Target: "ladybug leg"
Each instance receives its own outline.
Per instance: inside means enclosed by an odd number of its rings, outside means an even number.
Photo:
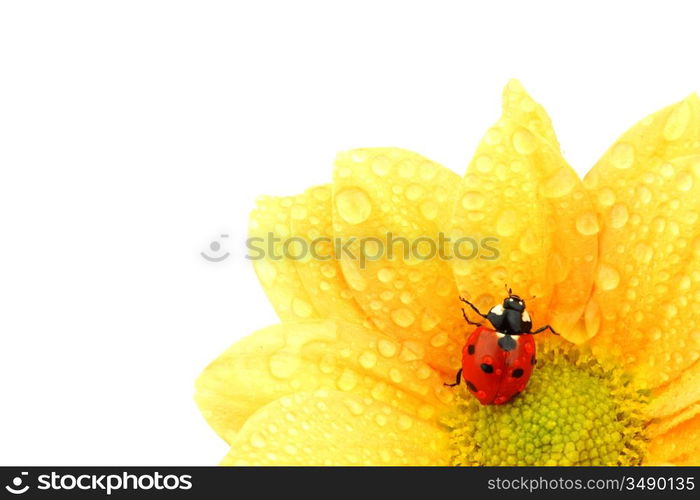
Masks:
[[[469,319],[464,308],[462,308],[463,317],[468,324],[476,326],[481,326],[482,324],[478,322],[474,322]]]
[[[462,369],[459,369],[456,375],[456,378],[455,383],[451,384],[447,383],[444,383],[445,386],[452,387],[459,385],[461,381],[462,371]]]
[[[544,326],[539,328],[530,334],[536,334],[541,333],[546,330],[549,329],[552,334],[559,336],[560,334],[553,329],[550,325],[546,325]]]
[[[467,300],[460,296],[460,300],[471,307],[478,315],[485,319],[488,319],[487,316],[480,312],[476,306]]]

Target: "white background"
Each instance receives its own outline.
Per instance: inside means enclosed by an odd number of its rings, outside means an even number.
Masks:
[[[227,448],[206,425],[192,401],[193,381],[202,369],[236,339],[277,320],[243,254],[247,215],[257,194],[292,194],[330,179],[333,156],[338,150],[366,146],[398,146],[412,149],[462,173],[481,135],[500,113],[500,92],[509,78],[516,77],[549,110],[568,161],[583,174],[618,135],[643,116],[700,89],[698,12],[687,2],[468,2],[188,2],[2,1],[0,11],[0,464],[214,464]],[[198,256],[223,232],[231,235],[225,245],[232,257],[214,265]]]

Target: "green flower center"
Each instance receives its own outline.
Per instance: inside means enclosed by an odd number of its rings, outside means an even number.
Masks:
[[[618,368],[606,369],[592,357],[571,346],[556,342],[556,346],[538,345],[538,364],[525,391],[509,403],[499,406],[482,406],[462,386],[454,410],[443,417],[442,422],[449,428],[453,454],[452,460],[455,465],[638,465],[643,461],[646,440],[643,433],[645,421],[643,411],[647,401],[646,393],[633,387],[632,381]]]

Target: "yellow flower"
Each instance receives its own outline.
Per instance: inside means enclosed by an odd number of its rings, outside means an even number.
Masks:
[[[487,132],[463,178],[418,154],[395,148],[360,149],[338,155],[331,184],[312,188],[299,196],[262,198],[250,219],[250,236],[269,241],[270,233],[279,238],[269,250],[299,257],[276,259],[269,253],[253,265],[282,323],[260,330],[236,343],[206,369],[197,381],[196,399],[207,421],[232,447],[223,464],[700,464],[700,269],[700,101],[695,95],[649,116],[625,133],[581,181],[563,158],[547,114],[514,80],[505,88],[503,117]],[[538,335],[539,362],[526,391],[503,406],[479,406],[464,387],[448,388],[442,383],[454,380],[469,327],[461,317],[459,295],[468,296],[483,310],[503,300],[505,282],[527,301],[535,326],[551,323],[564,339]],[[377,251],[389,235],[419,244],[405,257],[400,244],[392,257]],[[454,246],[444,258],[419,258],[445,235]],[[302,256],[303,242],[316,241],[315,256]],[[475,258],[456,258],[477,251]],[[348,243],[344,251],[334,239]]]

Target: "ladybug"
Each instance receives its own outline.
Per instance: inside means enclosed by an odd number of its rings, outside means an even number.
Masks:
[[[535,344],[533,335],[549,330],[555,335],[559,335],[549,324],[532,331],[532,322],[523,299],[512,293],[512,289],[507,289],[508,295],[502,303],[491,308],[487,314],[481,313],[475,305],[460,296],[460,300],[466,304],[481,317],[489,321],[494,328],[488,328],[480,323],[471,321],[463,307],[462,312],[467,323],[478,327],[470,334],[462,352],[462,367],[457,373],[455,383],[446,385],[452,387],[457,386],[463,378],[470,392],[484,405],[507,403],[525,389],[537,361]]]

